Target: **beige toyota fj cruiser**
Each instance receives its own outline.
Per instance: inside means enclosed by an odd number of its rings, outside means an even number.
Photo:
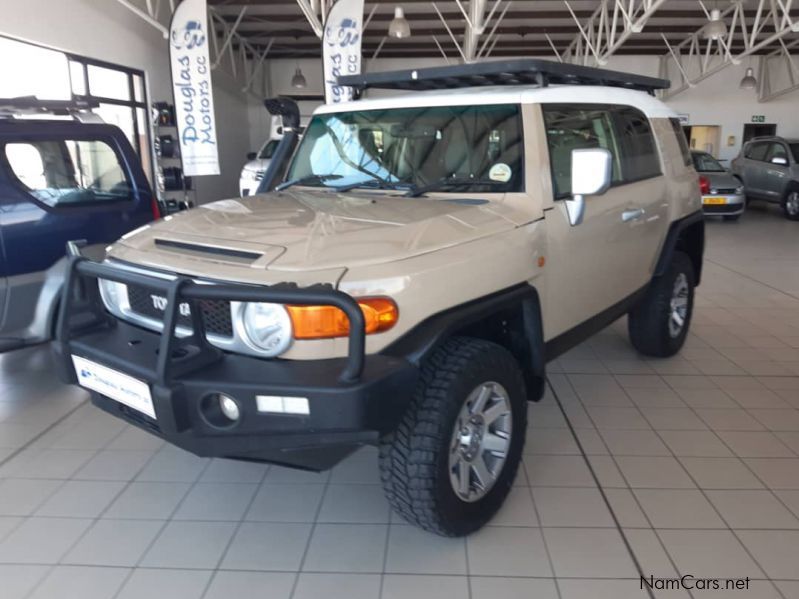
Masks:
[[[64,379],[90,389],[94,405],[197,455],[253,460],[317,470],[329,468],[361,445],[379,445],[382,480],[389,502],[406,520],[441,535],[464,535],[484,525],[502,505],[516,476],[525,439],[527,403],[543,396],[546,362],[626,314],[632,346],[647,356],[668,357],[680,350],[689,328],[695,288],[701,276],[704,232],[697,176],[676,115],[653,96],[668,81],[544,61],[522,60],[352,76],[340,80],[360,92],[374,87],[413,93],[320,107],[297,148],[297,108],[284,99],[267,102],[271,111],[283,115],[286,133],[256,196],[220,201],[163,219],[120,238],[100,264],[82,257],[75,244],[54,347]]]

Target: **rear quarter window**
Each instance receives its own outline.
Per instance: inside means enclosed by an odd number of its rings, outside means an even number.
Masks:
[[[670,118],[669,120],[673,130],[683,158],[683,163],[687,166],[692,166],[693,164],[690,148],[681,124],[678,118]]]
[[[624,180],[630,182],[650,178],[661,174],[659,154],[650,123],[646,116],[638,110],[630,107],[624,107],[614,111],[618,141],[621,148],[624,164]]]

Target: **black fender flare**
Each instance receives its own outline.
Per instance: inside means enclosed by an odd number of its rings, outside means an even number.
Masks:
[[[654,272],[654,277],[662,276],[666,272],[683,233],[691,227],[697,227],[699,232],[694,242],[697,247],[693,248],[693,255],[689,256],[693,260],[696,279],[695,283],[698,287],[701,279],[702,263],[704,248],[704,213],[700,210],[671,223],[670,227],[658,258]]]
[[[538,401],[543,395],[545,384],[545,350],[540,298],[537,289],[526,282],[437,313],[422,321],[401,337],[382,350],[381,354],[404,358],[414,364],[419,364],[447,339],[496,316],[515,312],[521,319],[522,335],[515,335],[517,341],[514,354],[520,362],[528,387],[528,395],[531,400]],[[519,330],[508,331],[512,338]]]

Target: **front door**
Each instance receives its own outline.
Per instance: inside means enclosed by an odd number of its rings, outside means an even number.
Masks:
[[[656,206],[665,202],[665,191],[654,141],[646,117],[634,109],[616,106],[543,104],[543,111],[547,135],[555,208],[547,213],[547,230],[549,250],[546,285],[549,309],[545,320],[545,338],[549,340],[600,314],[634,293],[646,284],[650,265],[646,263],[644,249],[652,229],[647,222],[647,205],[651,200]],[[582,224],[570,225],[564,200],[571,196],[571,154],[574,149],[605,148],[613,155],[613,185],[604,195],[586,198],[586,208]],[[653,245],[660,240],[652,238]]]

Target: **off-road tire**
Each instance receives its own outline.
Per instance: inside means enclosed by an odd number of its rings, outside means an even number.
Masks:
[[[794,221],[799,221],[799,212],[794,208],[789,207],[789,201],[792,206],[796,206],[796,202],[799,202],[799,185],[792,184],[786,192],[781,204],[784,215],[786,219]]]
[[[511,488],[519,466],[526,433],[527,400],[523,376],[515,359],[505,348],[487,341],[464,337],[455,337],[442,344],[421,366],[420,379],[411,402],[397,429],[381,439],[379,463],[383,488],[390,505],[407,521],[433,533],[443,536],[464,536],[480,528],[492,518],[502,505]],[[455,421],[469,394],[476,388],[486,382],[500,383],[510,398],[512,426],[507,456],[494,484],[482,498],[472,502],[463,501],[453,489],[449,474],[449,457]]]
[[[631,342],[637,351],[644,355],[656,357],[669,357],[675,355],[683,345],[689,329],[692,313],[694,296],[695,276],[693,265],[687,254],[676,251],[666,272],[661,276],[654,278],[644,296],[628,315],[628,331]],[[671,301],[676,282],[681,273],[687,279],[688,291],[687,315],[678,336],[672,336],[669,330],[669,322],[671,318]]]

